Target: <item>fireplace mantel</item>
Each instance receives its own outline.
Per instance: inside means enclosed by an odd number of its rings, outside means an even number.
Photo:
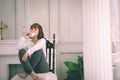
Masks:
[[[0,65],[1,63],[0,69],[0,73],[2,73],[0,76],[0,80],[8,80],[9,78],[9,72],[8,74],[9,70],[8,65],[11,64],[20,64],[18,56],[17,47],[17,40],[0,40]]]
[[[17,43],[17,40],[0,40],[0,56],[3,55],[16,55],[17,53],[17,45],[16,47]]]

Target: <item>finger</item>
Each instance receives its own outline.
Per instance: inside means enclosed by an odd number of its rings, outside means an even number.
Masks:
[[[27,55],[25,54],[23,58],[23,61],[26,61],[27,59]]]
[[[23,54],[22,61],[24,61],[24,56]]]
[[[25,53],[22,58],[22,61],[25,61]]]
[[[25,54],[24,61],[28,60],[27,59],[27,56]]]

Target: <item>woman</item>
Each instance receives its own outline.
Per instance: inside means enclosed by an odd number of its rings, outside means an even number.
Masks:
[[[19,54],[19,59],[23,67],[25,72],[18,75],[20,77],[24,79],[30,74],[33,78],[34,80],[38,80],[39,77],[38,77],[37,73],[45,73],[49,71],[49,67],[47,62],[45,58],[46,54],[45,56],[46,52],[46,40],[44,38],[44,34],[42,28],[42,26],[37,23],[34,23],[32,26],[31,24],[30,31],[27,32],[23,34],[23,35],[20,39],[17,46],[18,46]]]

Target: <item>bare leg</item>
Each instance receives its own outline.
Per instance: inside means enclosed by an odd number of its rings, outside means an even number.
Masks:
[[[39,78],[37,74],[33,71],[32,70],[31,76],[32,76],[34,80],[38,80]]]
[[[26,78],[28,74],[24,72],[20,74],[17,75],[21,78],[24,79]]]

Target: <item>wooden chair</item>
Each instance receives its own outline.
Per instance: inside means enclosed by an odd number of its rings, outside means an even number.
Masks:
[[[48,62],[49,66],[50,71],[49,69],[49,71],[55,73],[55,34],[53,34],[53,42],[50,42],[50,41],[46,39],[46,58]]]

